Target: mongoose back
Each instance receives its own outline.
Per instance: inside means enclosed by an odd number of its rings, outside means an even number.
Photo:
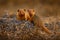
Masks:
[[[42,21],[39,16],[35,15],[35,11],[32,9],[30,9],[28,10],[30,17],[29,21],[34,22],[35,25],[42,28],[46,33],[51,34],[52,32],[44,26]]]

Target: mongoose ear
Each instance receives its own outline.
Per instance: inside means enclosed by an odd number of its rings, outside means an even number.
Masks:
[[[19,12],[19,9],[16,11]]]
[[[26,11],[26,9],[23,10]]]
[[[20,10],[26,11],[26,9],[18,9],[17,12],[22,11]]]

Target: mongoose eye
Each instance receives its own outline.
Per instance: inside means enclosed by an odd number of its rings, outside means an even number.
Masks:
[[[23,10],[26,11],[26,9]]]

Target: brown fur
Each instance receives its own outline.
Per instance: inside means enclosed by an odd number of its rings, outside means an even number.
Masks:
[[[32,22],[34,22],[35,25],[42,28],[46,33],[51,34],[51,31],[44,26],[43,27],[43,23],[42,20],[38,17],[40,16],[35,15],[35,10],[33,9],[27,9],[29,10],[23,9],[19,9],[17,13],[17,19],[20,20],[26,20]]]
[[[25,20],[29,20],[30,18],[30,16],[28,12],[26,10],[25,13]]]
[[[30,9],[28,10],[30,17],[29,21],[34,22],[35,25],[39,27],[42,27],[45,32],[49,34],[51,34],[51,31],[44,26],[43,25],[42,21],[36,14],[35,16],[35,11],[32,9]]]
[[[24,9],[18,9],[17,13],[16,16],[17,14],[17,19],[20,20],[24,20],[25,18],[25,13]]]
[[[18,9],[17,15],[17,19],[20,20],[28,20],[30,17],[27,11],[25,10],[27,9]]]

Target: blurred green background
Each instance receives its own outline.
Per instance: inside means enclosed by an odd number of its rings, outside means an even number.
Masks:
[[[36,14],[40,16],[40,15],[43,16],[59,16],[60,14],[60,0],[0,0],[0,17],[2,15],[7,11],[10,13],[14,13],[18,10],[16,9],[22,8],[26,8],[27,9],[31,8],[36,10]]]

